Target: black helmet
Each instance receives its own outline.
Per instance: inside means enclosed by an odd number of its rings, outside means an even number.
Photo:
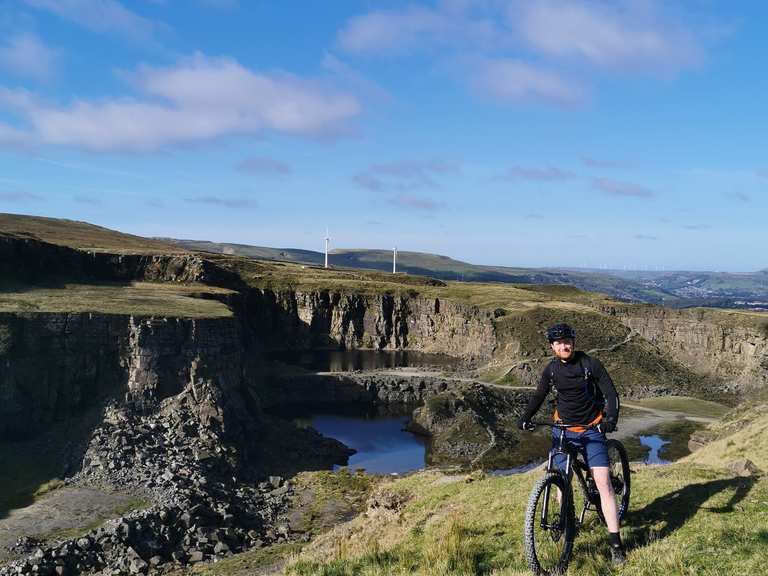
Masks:
[[[573,339],[577,338],[575,330],[565,323],[561,323],[550,327],[547,331],[547,337],[549,342],[551,343],[555,341],[568,338]]]

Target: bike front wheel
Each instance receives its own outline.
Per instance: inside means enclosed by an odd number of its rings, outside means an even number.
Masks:
[[[555,472],[547,474],[537,482],[531,492],[525,517],[524,530],[524,543],[526,559],[535,576],[559,576],[565,573],[572,552],[575,533],[575,519],[570,485],[560,473]]]

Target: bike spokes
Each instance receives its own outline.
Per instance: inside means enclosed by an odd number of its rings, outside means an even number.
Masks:
[[[558,475],[549,475],[541,480],[532,491],[526,516],[525,536],[526,554],[530,565],[535,574],[543,576],[552,576],[564,573],[571,551],[574,533],[574,521],[572,503],[563,478]]]

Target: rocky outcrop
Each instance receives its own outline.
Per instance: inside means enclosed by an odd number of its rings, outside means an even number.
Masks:
[[[244,397],[249,392],[243,385],[243,379],[254,378],[253,359],[244,356],[239,324],[232,318],[210,319],[137,318],[129,316],[84,314],[31,313],[27,314],[0,314],[0,439],[29,435],[52,421],[76,415],[109,399],[121,400],[140,412],[152,411],[164,399],[186,390],[201,421],[233,433],[242,433],[241,426],[249,419],[241,412],[254,409],[255,399]]]
[[[0,569],[0,575],[23,574],[139,574],[154,573],[164,565],[173,564],[182,566],[222,557],[247,549],[284,541],[289,537],[288,524],[280,520],[292,491],[292,486],[276,476],[257,484],[239,482],[236,476],[234,446],[226,442],[222,434],[196,418],[194,407],[182,399],[172,398],[154,415],[142,415],[118,406],[108,409],[102,426],[95,430],[85,458],[83,471],[67,482],[77,485],[105,485],[149,497],[150,507],[112,521],[79,537],[52,543],[21,541],[15,551],[28,554],[25,558]]]
[[[430,438],[429,463],[435,465],[449,464],[472,467],[495,468],[506,468],[524,465],[546,453],[546,443],[542,443],[540,438],[526,438],[523,443],[515,421],[528,401],[530,393],[525,391],[494,388],[478,384],[462,386],[427,398],[423,405],[414,411],[413,419],[407,427],[413,432]]]
[[[480,361],[491,357],[496,343],[491,312],[473,306],[437,299],[429,299],[413,295],[376,294],[370,295],[337,291],[277,291],[252,289],[247,294],[247,314],[268,348],[283,349],[330,347],[363,348],[391,350],[404,349],[443,354]]]
[[[731,392],[768,386],[768,319],[736,313],[702,309],[676,310],[647,305],[603,306],[600,311],[615,317],[665,353],[695,372],[726,382]]]
[[[333,406],[338,407],[366,405],[366,406],[391,405],[416,406],[421,403],[428,397],[465,384],[461,381],[449,379],[437,373],[433,375],[423,374],[412,376],[406,373],[400,374],[395,371],[372,371],[331,374],[291,374],[267,378],[261,390],[262,406],[267,411],[293,405]]]

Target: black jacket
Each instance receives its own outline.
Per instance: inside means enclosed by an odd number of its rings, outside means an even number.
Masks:
[[[552,360],[543,371],[537,388],[527,407],[520,418],[520,422],[528,422],[538,410],[551,390],[556,391],[556,408],[562,423],[586,425],[593,421],[601,411],[605,412],[606,419],[616,422],[618,418],[620,405],[614,384],[601,362],[578,350],[567,363],[557,359]]]

